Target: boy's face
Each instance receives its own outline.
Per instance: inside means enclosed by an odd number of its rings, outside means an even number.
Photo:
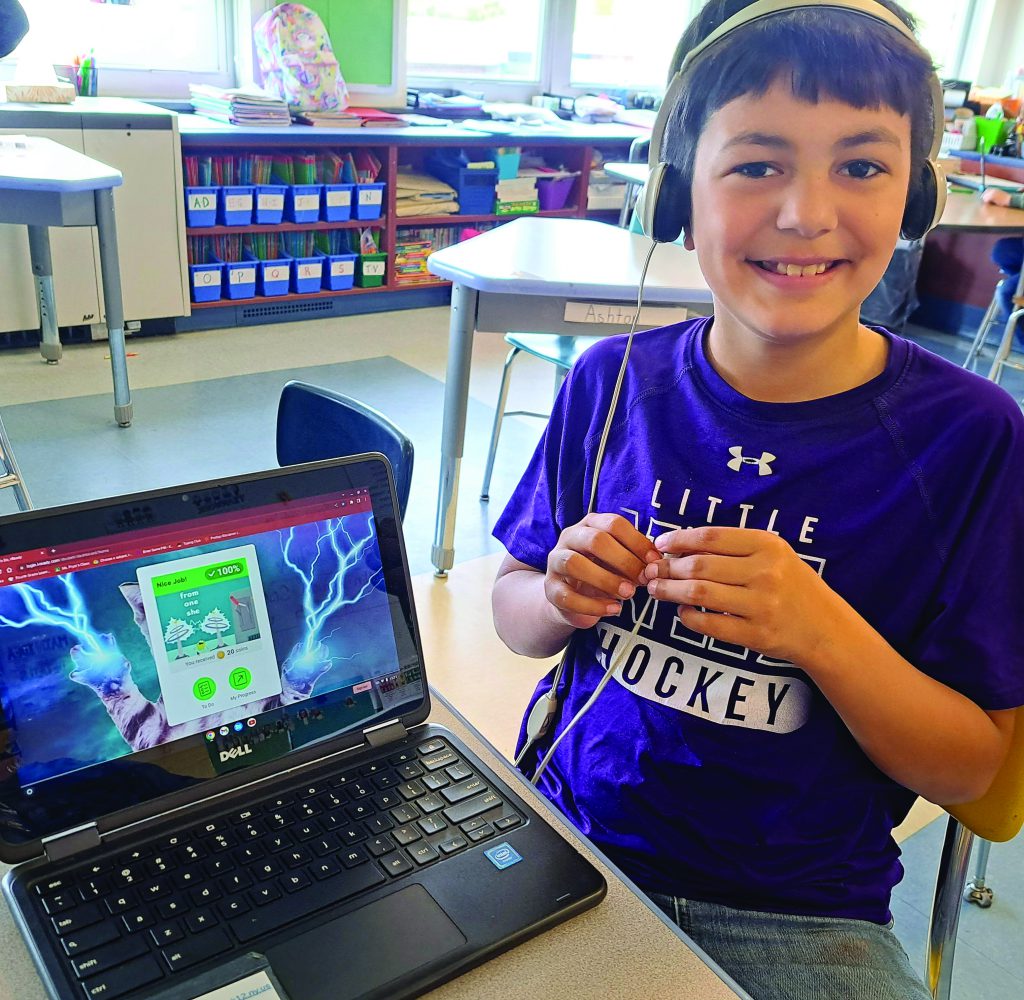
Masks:
[[[910,119],[888,107],[859,109],[840,101],[824,99],[815,104],[794,98],[787,83],[776,83],[761,96],[749,94],[731,101],[712,115],[697,145],[692,192],[692,222],[686,245],[696,249],[700,265],[715,298],[716,324],[739,336],[786,344],[856,330],[861,304],[878,283],[893,253],[907,198],[910,168]]]

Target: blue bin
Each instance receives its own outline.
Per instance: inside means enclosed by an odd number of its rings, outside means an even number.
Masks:
[[[256,295],[256,284],[257,262],[250,260],[246,260],[239,262],[223,262],[224,277],[223,281],[225,297],[229,299],[240,299],[251,298]]]
[[[307,257],[289,257],[291,264],[291,290],[296,293],[305,294],[319,292],[321,288],[323,265],[323,255],[318,255]]]
[[[219,208],[220,223],[225,226],[248,225],[252,222],[254,199],[254,186],[225,186],[220,189]]]
[[[428,161],[428,172],[452,186],[456,190],[459,207],[458,214],[475,215],[488,215],[494,212],[496,189],[499,173],[497,169],[463,167],[446,160],[433,158]]]
[[[220,299],[223,279],[222,264],[216,263],[189,265],[191,298],[195,302],[206,302]]]
[[[246,251],[242,254],[245,260],[255,262],[257,274],[256,289],[258,295],[269,297],[283,295],[289,291],[290,284],[291,260],[285,258],[263,261],[259,260],[250,251]]]
[[[356,184],[354,198],[353,215],[356,220],[370,220],[380,218],[382,212],[385,183],[380,183]]]
[[[323,196],[321,204],[321,218],[325,221],[343,221],[351,219],[354,185],[350,184],[328,184],[323,186]]]
[[[285,203],[285,217],[290,221],[298,223],[307,223],[319,221],[322,190],[321,185],[290,185],[287,191]]]
[[[217,215],[218,187],[185,187],[186,221],[189,227],[210,227],[216,225]]]
[[[358,255],[354,253],[348,254],[324,254],[320,251],[316,251],[322,258],[323,263],[322,280],[322,288],[333,291],[344,290],[353,287],[357,259]]]
[[[287,185],[258,185],[255,190],[255,199],[254,222],[261,225],[272,224],[278,224],[283,221],[285,200]]]

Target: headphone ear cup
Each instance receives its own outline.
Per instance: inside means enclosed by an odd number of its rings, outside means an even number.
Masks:
[[[644,234],[654,241],[660,243],[668,243],[676,241],[689,223],[690,198],[688,186],[683,181],[676,169],[663,161],[659,161],[653,168],[637,200],[636,209]]]
[[[932,160],[927,160],[923,166],[919,180],[909,194],[901,226],[901,237],[908,240],[919,240],[940,221],[946,198],[945,178],[941,168]]]

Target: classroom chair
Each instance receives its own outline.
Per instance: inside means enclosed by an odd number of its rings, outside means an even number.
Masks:
[[[412,442],[392,421],[375,409],[349,396],[299,381],[289,381],[282,390],[277,415],[276,442],[278,463],[283,466],[369,452],[380,452],[387,458],[393,470],[400,516],[404,519],[410,491],[414,456]]]
[[[1001,380],[1005,368],[1010,368],[1024,372],[1024,364],[1010,358],[1014,343],[1017,326],[1024,317],[1024,297],[1018,295],[1013,298],[1014,310],[1010,315],[1005,325],[1003,335],[996,350],[992,365],[988,374],[988,379],[998,384]]]
[[[633,215],[636,199],[641,185],[627,182],[623,205],[621,210],[618,224],[620,228],[629,228],[631,219]],[[641,137],[636,139],[631,143],[628,156],[628,162],[633,163],[647,162],[649,153],[650,137]]]
[[[0,489],[9,488],[13,489],[19,511],[31,510],[33,505],[5,429],[2,419],[0,419]]]
[[[993,295],[969,349],[962,367],[969,370],[975,370],[977,361],[986,345],[987,338],[990,330],[996,323],[1001,310],[1000,296],[1005,280],[1009,280],[1004,278],[997,282]]]
[[[1024,708],[1016,711],[1016,725],[1007,758],[987,793],[974,802],[947,807],[949,817],[939,865],[932,907],[926,953],[925,982],[935,1000],[949,1000],[957,930],[972,844],[975,836],[991,842],[1005,842],[1016,836],[1024,823]]]
[[[511,348],[504,363],[480,497],[483,502],[489,500],[489,489],[500,432],[504,417],[520,415],[547,418],[550,414],[527,410],[505,411],[511,366],[518,355],[523,352],[554,365],[556,370],[555,395],[566,374],[583,352],[601,336],[576,336],[540,333],[527,333],[509,332],[504,338]]]

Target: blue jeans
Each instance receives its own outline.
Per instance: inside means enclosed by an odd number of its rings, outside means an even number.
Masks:
[[[930,1000],[929,991],[912,969],[907,956],[891,928],[868,921],[748,911],[649,892],[650,899],[756,1000]]]
[[[1014,308],[1012,299],[1016,292],[1021,270],[1024,265],[1024,240],[1020,237],[1007,237],[998,240],[994,245],[991,252],[991,258],[1006,277],[1000,290],[1000,301],[1003,311],[1002,319],[1005,321]]]

